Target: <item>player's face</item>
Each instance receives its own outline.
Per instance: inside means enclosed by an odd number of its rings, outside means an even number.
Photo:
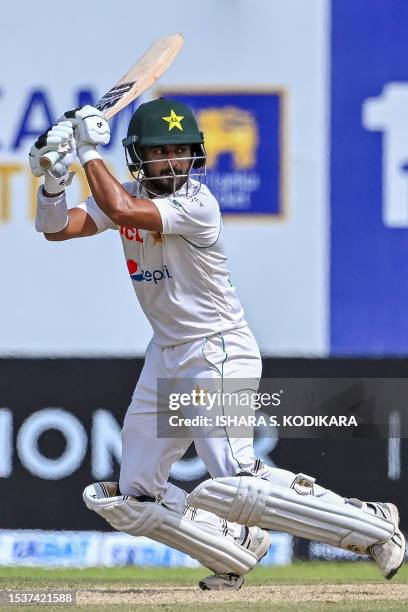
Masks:
[[[143,162],[149,162],[144,164],[144,168],[145,176],[152,187],[153,191],[163,195],[169,194],[181,188],[186,181],[192,164],[192,154],[191,145],[186,144],[168,145],[160,145],[142,148],[142,152]],[[180,178],[173,179],[175,175],[180,175]]]

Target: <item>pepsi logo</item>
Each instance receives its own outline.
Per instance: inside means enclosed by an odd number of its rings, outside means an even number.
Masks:
[[[134,259],[128,259],[127,262],[127,266],[130,276],[133,281],[145,281],[149,282],[153,281],[155,285],[163,279],[172,279],[172,276],[169,271],[165,264],[161,269],[149,270],[141,270],[139,264]]]
[[[131,260],[127,260],[127,265],[129,273],[132,279],[136,281],[140,281],[144,280],[144,277],[142,269],[141,271],[140,269],[138,273],[139,265],[136,261],[129,259]]]

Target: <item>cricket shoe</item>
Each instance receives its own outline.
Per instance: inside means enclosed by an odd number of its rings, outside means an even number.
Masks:
[[[244,582],[244,576],[232,573],[221,573],[211,575],[205,578],[199,582],[199,586],[201,590],[221,590],[226,589],[239,590]]]
[[[405,538],[399,528],[399,513],[397,507],[391,503],[367,502],[367,506],[374,511],[377,516],[381,516],[394,524],[395,532],[389,539],[372,545],[368,550],[371,555],[377,564],[383,576],[389,580],[397,573],[404,560],[406,543]]]
[[[245,527],[245,534],[241,545],[256,555],[258,562],[267,554],[271,544],[269,533],[258,527],[254,526],[249,528]],[[201,590],[219,590],[226,589],[239,590],[244,583],[245,577],[242,575],[231,573],[214,574],[205,578],[198,583]]]

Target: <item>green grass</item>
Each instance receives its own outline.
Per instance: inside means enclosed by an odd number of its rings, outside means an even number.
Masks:
[[[408,564],[402,567],[399,573],[392,582],[384,581],[374,564],[366,562],[346,563],[306,562],[298,562],[288,566],[276,567],[258,567],[247,576],[246,585],[265,586],[294,585],[294,589],[300,585],[311,585],[307,599],[300,604],[280,601],[278,594],[275,601],[250,601],[250,591],[242,591],[242,601],[218,601],[215,597],[210,604],[207,595],[198,590],[194,603],[173,603],[170,590],[168,603],[144,603],[109,605],[86,605],[57,607],[52,606],[42,607],[27,606],[23,609],[32,610],[83,610],[87,612],[117,612],[136,610],[143,612],[208,612],[278,612],[377,612],[388,611],[408,612],[408,601],[392,601],[392,584],[408,584]],[[13,589],[28,589],[55,588],[68,590],[73,589],[83,590],[90,589],[135,589],[135,599],[137,599],[137,588],[149,584],[156,592],[162,586],[195,586],[201,578],[209,574],[207,569],[178,569],[125,567],[119,568],[53,569],[14,567],[0,567],[0,590]],[[365,600],[364,591],[356,603],[334,603],[330,597],[325,601],[320,597],[319,601],[313,601],[313,585],[338,584],[340,588],[342,584],[365,585],[363,584],[382,583],[391,586],[391,596],[387,601]],[[21,607],[0,607],[0,612],[17,610]]]
[[[92,606],[88,605],[84,606],[54,608],[36,607],[31,606],[24,608],[27,612],[52,610],[77,612],[78,609],[87,612],[132,612],[136,610],[142,612],[264,612],[277,612],[281,611],[286,612],[381,612],[385,611],[400,612],[407,612],[408,601],[401,604],[389,602],[380,602],[376,604],[364,604],[364,602],[352,605],[308,603],[306,602],[300,605],[287,604],[283,603],[270,603],[264,604],[255,602],[241,603],[234,602],[233,604],[203,604],[197,603],[192,606],[191,604],[165,604],[155,605],[143,604],[112,606]],[[16,608],[8,608],[7,612],[16,612]],[[6,612],[5,608],[0,607],[1,612]]]
[[[0,567],[0,584],[3,588],[8,585],[56,582],[78,582],[78,587],[85,583],[116,583],[131,582],[143,584],[156,583],[171,585],[186,586],[195,584],[210,572],[203,568],[196,569],[184,568],[152,568],[128,567],[69,569],[49,569],[25,567]],[[274,567],[259,566],[247,576],[247,584],[256,585],[290,584],[304,584],[383,582],[385,582],[374,563],[364,562],[343,562],[339,563],[317,562],[297,562],[290,565]],[[402,567],[391,583],[408,583],[408,564]]]

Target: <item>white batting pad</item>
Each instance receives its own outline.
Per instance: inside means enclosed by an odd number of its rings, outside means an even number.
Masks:
[[[344,503],[338,504],[329,503],[311,495],[302,495],[295,490],[274,485],[260,478],[245,476],[241,477],[226,477],[207,480],[196,487],[187,497],[187,503],[191,506],[204,509],[228,520],[249,526],[257,525],[265,529],[288,532],[299,537],[318,541],[363,554],[373,544],[390,538],[395,530],[393,523],[384,518],[374,515],[363,509],[363,504],[357,500],[348,500]]]
[[[218,532],[209,529],[207,517],[207,528],[203,528],[191,520],[180,515],[155,502],[140,502],[128,496],[116,496],[117,483],[97,483],[87,487],[84,491],[83,498],[86,505],[90,510],[94,510],[116,529],[130,534],[134,536],[145,536],[174,548],[189,555],[216,573],[236,573],[242,575],[250,571],[257,564],[257,557],[234,541],[231,536],[223,535],[222,531]]]

